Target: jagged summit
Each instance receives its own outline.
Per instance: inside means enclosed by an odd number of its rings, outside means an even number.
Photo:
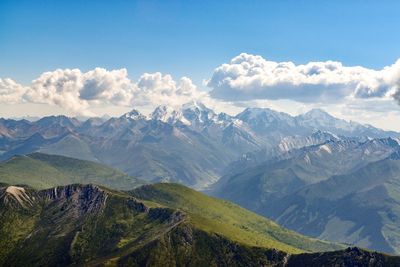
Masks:
[[[124,118],[132,120],[146,120],[147,118],[146,116],[141,113],[138,110],[134,109],[133,109],[129,112],[124,114],[119,118]]]
[[[224,113],[216,113],[211,109],[207,107],[202,103],[197,101],[191,101],[177,108],[165,105],[160,105],[152,112],[150,116],[152,119],[159,120],[164,122],[173,124],[177,123],[181,123],[188,126],[199,127],[203,125],[209,125],[214,123],[219,124],[226,124],[231,122],[232,118],[228,114]]]
[[[195,101],[193,101],[182,105],[182,106],[181,110],[184,117],[193,124],[200,124],[207,123],[212,120],[214,120],[217,116],[217,114],[212,110],[206,107],[203,103]]]
[[[152,119],[157,120],[168,123],[172,123],[173,124],[178,122],[182,122],[183,124],[190,125],[190,123],[183,115],[181,110],[177,110],[170,106],[164,105],[160,105],[152,112],[150,116]]]

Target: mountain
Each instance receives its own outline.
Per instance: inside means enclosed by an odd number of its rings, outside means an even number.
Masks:
[[[264,139],[266,143],[270,146],[277,144],[283,137],[295,135],[305,135],[309,132],[306,128],[298,127],[295,118],[286,113],[280,112],[275,111],[267,108],[247,108],[243,111],[234,117],[245,123],[249,126],[251,130]]]
[[[327,142],[334,141],[349,141],[352,139],[345,137],[341,136],[337,136],[328,132],[317,131],[312,134],[308,136],[299,136],[299,135],[283,137],[275,146],[266,147],[260,150],[244,153],[239,159],[232,162],[225,168],[224,173],[225,177],[227,175],[236,173],[248,168],[256,166],[260,164],[269,160],[276,159],[281,159],[289,157],[294,152],[299,150],[304,147],[308,147],[323,144]],[[358,142],[358,138],[354,140]]]
[[[398,231],[394,225],[398,224],[400,206],[396,194],[399,180],[398,159],[400,148],[398,141],[388,138],[386,139],[374,139],[363,142],[352,140],[346,140],[328,141],[323,144],[300,148],[290,151],[279,158],[272,159],[260,164],[228,174],[220,179],[208,193],[234,202],[244,207],[275,220],[284,226],[304,234],[329,240],[348,243],[391,253],[399,253],[399,247],[396,235]]]
[[[180,110],[174,110],[171,106],[161,105],[156,108],[151,114],[151,118],[155,120],[158,120],[163,122],[172,124],[181,123],[185,125],[189,125],[192,123],[186,119]]]
[[[349,137],[364,136],[372,138],[393,137],[399,137],[399,133],[391,131],[385,131],[369,125],[364,125],[351,121],[335,118],[328,113],[320,109],[313,109],[306,113],[296,116],[292,116],[283,112],[279,112],[266,108],[246,108],[243,112],[239,113],[236,117],[251,126],[251,129],[256,132],[272,136],[275,140],[280,140],[278,137],[294,135],[309,135],[316,131],[323,131],[330,132],[337,135],[341,135]]]
[[[232,163],[230,169],[226,170],[226,174],[213,186],[214,191],[229,194],[235,194],[236,190],[243,190],[244,181],[249,181],[249,185],[256,186],[260,183],[260,188],[265,188],[270,191],[277,185],[277,191],[285,190],[285,186],[292,186],[298,184],[290,190],[296,190],[299,186],[321,181],[335,175],[348,173],[369,163],[383,159],[400,150],[400,146],[397,140],[391,138],[379,139],[374,139],[362,142],[352,139],[342,139],[336,140],[328,135],[324,135],[328,140],[319,144],[287,150],[282,148],[289,146],[279,146],[274,150],[267,150],[254,153],[247,153],[238,161]],[[319,140],[323,141],[325,138],[311,138],[315,141]]]
[[[172,107],[164,106],[160,106],[155,109],[151,116],[151,119],[158,120],[172,124],[178,127],[187,127],[192,130],[201,133],[214,141],[225,146],[225,149],[230,150],[236,154],[236,155],[261,148],[264,144],[262,140],[255,135],[243,122],[225,113],[220,113],[218,114],[201,103],[194,101],[184,105],[179,109],[175,111]]]
[[[364,264],[368,262],[374,266],[395,266],[400,262],[399,258],[353,248],[332,252],[304,253],[304,250],[310,251],[340,248],[339,246],[308,238],[282,228],[268,220],[227,202],[208,197],[182,186],[173,184],[159,184],[138,188],[128,194],[93,185],[70,185],[37,191],[28,187],[3,185],[0,189],[0,266],[65,266],[69,265],[102,266],[237,266],[307,266],[311,264],[323,266],[352,266]]]
[[[121,172],[98,163],[61,156],[38,153],[23,156],[16,156],[4,162],[0,163],[0,182],[11,184],[22,184],[30,186],[34,188],[41,189],[74,183],[85,183],[83,184],[93,183],[102,185],[117,189],[131,189],[143,184],[144,182],[129,176]]]
[[[391,131],[384,131],[370,125],[363,125],[359,123],[336,118],[321,109],[313,109],[306,113],[296,116],[295,119],[299,126],[314,130],[328,131],[338,135],[350,136],[355,137],[361,137],[366,136],[372,138],[393,137],[397,137],[400,135],[398,133]]]
[[[249,108],[235,116],[216,112],[199,102],[190,102],[178,108],[159,106],[148,117],[135,109],[117,118],[92,118],[84,121],[64,116],[55,116],[45,117],[37,121],[0,120],[0,160],[6,160],[16,155],[30,154],[36,152],[60,155],[98,162],[111,166],[132,176],[151,182],[168,181],[181,183],[197,189],[204,189],[214,183],[223,175],[238,167],[249,167],[285,153],[289,150],[298,149],[304,146],[317,145],[329,140],[335,139],[366,141],[375,138],[400,137],[399,133],[389,132],[355,123],[337,119],[320,110],[315,110],[295,117],[268,109]]]
[[[266,219],[256,215],[228,202],[208,197],[192,190],[176,184],[157,184],[139,188],[127,193],[92,185],[83,185],[75,184],[37,191],[28,187],[6,185],[2,183],[0,190],[0,266],[66,266],[75,265],[98,266],[289,266],[397,266],[400,262],[400,258],[356,248],[327,252],[321,251],[340,248],[340,246],[308,238],[287,230]],[[317,253],[304,253],[305,249],[309,251],[321,250]]]
[[[286,227],[299,231],[304,234],[334,241],[352,244],[390,253],[400,254],[400,176],[400,160],[390,157],[380,161],[371,163],[366,166],[348,174],[335,176],[325,181],[307,186],[295,193],[284,197],[268,212],[270,216]]]
[[[73,133],[69,133],[58,138],[60,139],[42,142],[35,151],[46,154],[53,154],[55,155],[60,154],[67,157],[77,158],[79,159],[97,162],[100,162],[96,156],[93,152],[85,137],[80,136],[79,134]],[[17,153],[18,156],[23,153]],[[15,150],[11,152],[15,154]],[[26,151],[32,151],[31,149]]]
[[[287,230],[267,219],[257,215],[229,202],[210,197],[181,185],[163,183],[143,186],[130,192],[130,194],[136,198],[157,203],[173,209],[178,209],[190,215],[191,223],[202,230],[226,237],[237,242],[253,246],[259,246],[278,249],[284,251],[290,252],[311,251],[323,251],[341,247],[328,243],[309,239]]]
[[[93,153],[99,161],[142,179],[150,181],[174,181],[200,188],[216,181],[222,171],[222,168],[235,158],[236,154],[228,150],[221,144],[214,141],[205,135],[196,132],[186,127],[178,127],[156,120],[151,120],[140,124],[135,122],[131,125],[125,128],[123,135],[118,135],[105,138],[98,136],[87,141],[92,149]],[[123,127],[119,127],[117,131],[122,131]]]

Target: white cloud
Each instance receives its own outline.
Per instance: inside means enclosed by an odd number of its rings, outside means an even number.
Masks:
[[[179,80],[179,84],[175,82],[170,75],[163,75],[158,72],[153,74],[146,73],[141,76],[137,84],[138,90],[136,96],[133,100],[133,104],[140,105],[156,105],[165,104],[173,106],[179,106],[193,100],[207,100],[207,93],[199,91],[189,78],[183,77]]]
[[[82,89],[80,91],[80,98],[87,100],[103,101],[118,105],[130,105],[133,96],[137,89],[136,85],[132,83],[128,76],[127,70],[123,69],[108,71],[102,68],[97,68],[93,70],[88,72],[83,75],[83,79],[84,81]]]
[[[26,88],[19,84],[13,80],[8,78],[2,79],[0,77],[0,103],[10,104],[14,104],[20,102],[22,96],[25,92]]]
[[[373,97],[390,98],[397,89],[400,78],[400,60],[394,64],[379,70],[375,70],[362,67],[348,67],[339,62],[332,61],[320,62],[312,62],[302,65],[296,65],[291,62],[280,62],[268,61],[258,56],[243,53],[231,60],[230,64],[223,64],[215,69],[212,78],[208,81],[207,85],[212,88],[211,96],[221,99],[237,101],[259,99],[287,99],[307,103],[323,102],[327,103],[338,102],[346,98],[369,98]]]
[[[58,69],[54,71],[43,73],[28,86],[24,87],[10,79],[0,79],[0,102],[5,103],[22,103],[22,102],[46,104],[60,107],[72,114],[88,115],[92,115],[90,109],[102,105],[110,105],[131,107],[144,106],[153,106],[161,104],[167,104],[175,106],[194,100],[207,99],[207,94],[198,90],[189,78],[185,77],[181,78],[177,84],[170,75],[163,75],[159,72],[150,74],[148,73],[143,74],[136,83],[130,80],[126,69],[113,70],[109,71],[102,68],[96,68],[87,72],[83,72],[78,69]]]
[[[58,106],[67,110],[75,114],[88,114],[87,108],[90,106],[87,101],[80,98],[80,91],[83,87],[84,81],[82,72],[78,69],[67,69],[63,70],[59,69],[51,72],[45,72],[36,79],[32,81],[32,83],[28,88],[24,96],[23,96],[26,101],[32,103],[43,103]]]

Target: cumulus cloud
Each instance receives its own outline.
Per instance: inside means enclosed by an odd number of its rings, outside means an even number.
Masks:
[[[141,76],[137,82],[130,80],[126,69],[122,69],[109,71],[102,68],[97,68],[87,72],[76,69],[60,69],[42,74],[29,85],[25,87],[10,79],[0,79],[0,103],[18,103],[22,102],[35,103],[41,103],[58,106],[74,114],[91,115],[90,108],[97,105],[111,105],[131,107],[134,106],[155,105],[162,104],[179,105],[189,101],[206,97],[205,93],[199,91],[189,78],[183,77],[177,82],[169,75],[164,75],[160,73],[146,73]]]
[[[212,88],[211,96],[221,99],[239,101],[243,100],[266,99],[276,100],[281,99],[288,99],[301,102],[336,102],[348,98],[371,98],[376,97],[389,98],[397,91],[400,78],[400,60],[394,64],[379,70],[375,70],[362,67],[348,67],[339,62],[332,61],[320,62],[312,62],[301,65],[296,65],[291,62],[276,62],[266,60],[260,56],[243,53],[231,60],[230,64],[223,64],[215,69],[211,79],[206,84]]]
[[[80,98],[86,100],[106,101],[118,105],[129,105],[131,102],[133,94],[137,91],[136,85],[132,83],[128,76],[127,70],[125,69],[116,70],[108,71],[104,69],[100,68],[96,68],[96,69],[88,72],[83,75],[83,79],[84,81],[82,89],[80,91]]]
[[[158,72],[153,74],[146,73],[141,76],[137,84],[138,91],[133,101],[134,104],[138,105],[167,104],[173,106],[178,106],[190,101],[203,99],[207,98],[207,93],[199,91],[189,78],[183,76],[179,81],[179,83],[175,82],[170,75],[163,75]]]
[[[8,78],[2,79],[0,77],[0,103],[14,104],[20,102],[21,100],[22,95],[26,92],[26,88],[13,80]]]
[[[87,109],[92,105],[99,104],[130,105],[134,93],[137,89],[135,84],[129,79],[126,69],[108,71],[102,68],[94,68],[96,69],[84,73],[77,69],[60,69],[50,72],[45,72],[32,82],[31,86],[29,86],[24,97],[28,102],[39,103],[44,103],[59,106],[73,113],[84,114],[88,113]]]
[[[375,70],[362,67],[348,67],[338,62],[331,61],[321,62],[312,62],[302,65],[296,65],[291,62],[275,62],[266,60],[260,56],[245,54],[241,54],[231,60],[229,64],[223,64],[216,68],[211,78],[205,84],[213,89],[210,94],[198,89],[189,78],[185,77],[175,80],[171,75],[159,73],[145,73],[136,81],[131,80],[126,69],[109,70],[98,68],[85,72],[78,69],[59,69],[43,73],[28,85],[24,86],[9,78],[0,79],[0,103],[40,103],[60,107],[72,114],[87,115],[92,115],[91,110],[98,108],[118,106],[123,107],[143,107],[151,108],[161,104],[165,104],[177,107],[185,103],[195,100],[203,102],[207,105],[220,110],[232,104],[227,101],[232,101],[236,104],[260,100],[287,100],[299,103],[348,103],[360,106],[365,106],[359,103],[367,99],[383,99],[394,104],[393,97],[400,105],[400,60],[395,63],[380,70]]]
[[[82,114],[87,114],[87,109],[89,105],[86,100],[82,100],[80,97],[80,89],[82,89],[84,81],[82,77],[82,72],[78,69],[67,69],[63,70],[59,69],[51,72],[46,72],[39,76],[37,79],[33,80],[31,86],[28,87],[26,92],[23,97],[27,102],[48,104],[58,106],[67,110],[73,113]]]

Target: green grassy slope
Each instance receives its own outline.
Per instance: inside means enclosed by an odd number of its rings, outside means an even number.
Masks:
[[[171,184],[160,184],[153,186],[144,186],[143,190],[135,190],[142,197],[160,195],[154,202],[139,200],[124,192],[109,189],[100,186],[75,184],[37,191],[26,187],[11,187],[3,184],[0,189],[0,266],[168,266],[316,266],[332,266],[336,263],[341,264],[336,266],[362,266],[372,260],[379,266],[398,266],[400,258],[390,257],[377,253],[372,253],[356,249],[331,253],[297,254],[288,254],[289,251],[296,253],[305,249],[294,246],[293,240],[297,240],[302,247],[306,241],[313,246],[319,242],[288,231],[289,237],[285,242],[272,235],[285,236],[286,231],[265,219],[258,218],[253,214],[226,202],[206,197],[182,186]],[[251,244],[250,240],[243,239],[243,233],[252,235],[253,230],[257,235],[266,236],[259,242],[266,242],[256,246]],[[253,218],[258,226],[264,220],[262,228],[269,227],[269,232],[257,232],[257,227],[249,225]],[[226,227],[230,232],[217,232]],[[210,227],[221,227],[218,229],[210,229]],[[170,207],[182,207],[180,210]],[[245,232],[240,232],[239,228],[243,228]],[[216,211],[221,207],[221,212]]]
[[[170,209],[160,208],[149,209],[144,205],[126,194],[93,185],[79,185],[75,184],[41,191],[29,191],[24,187],[25,198],[18,200],[11,194],[5,191],[10,187],[0,188],[0,249],[0,266],[64,266],[72,264],[82,265],[84,262],[96,259],[107,259],[115,256],[119,257],[141,246],[167,231],[175,224],[174,218],[180,223],[179,214]]]
[[[179,209],[190,214],[190,222],[196,227],[206,232],[217,234],[246,245],[253,246],[278,249],[290,253],[298,253],[304,251],[324,251],[328,250],[339,249],[340,245],[334,245],[330,243],[306,237],[283,228],[271,221],[229,202],[207,196],[203,194],[178,184],[172,184],[162,183],[151,185],[143,186],[132,191],[130,193],[137,198],[154,202],[175,209]]]
[[[135,178],[129,176],[121,172],[98,163],[61,156],[38,153],[34,153],[26,156],[16,156],[4,162],[0,163],[0,182],[11,184],[23,184],[31,186],[37,189],[43,189],[61,185],[65,185],[75,183],[80,183],[84,184],[91,183],[102,185],[116,189],[132,189],[144,183]]]

